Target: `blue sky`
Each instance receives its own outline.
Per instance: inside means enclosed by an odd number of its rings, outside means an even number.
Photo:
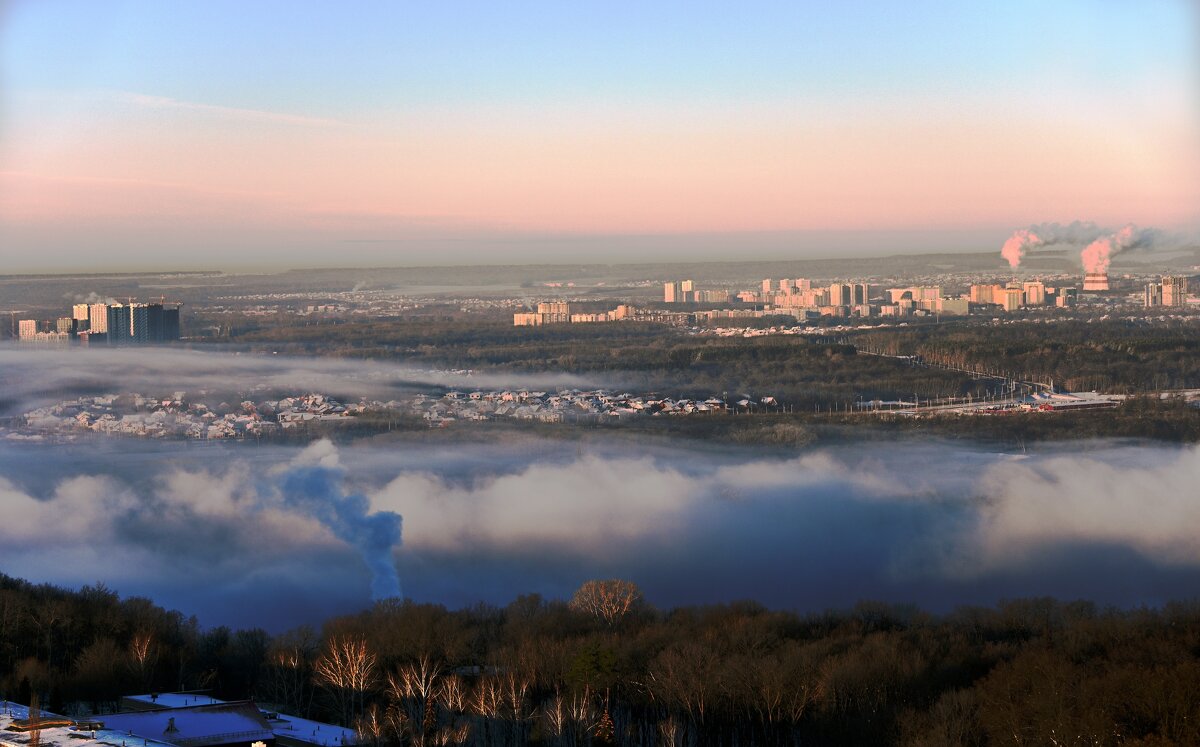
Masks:
[[[433,3],[355,2],[340,4],[284,2],[105,2],[39,0],[10,3],[4,37],[4,66],[15,86],[50,89],[113,88],[244,106],[282,105],[338,111],[415,103],[484,99],[525,101],[600,95],[697,98],[790,95],[890,95],[900,91],[950,92],[989,87],[1040,86],[1049,78],[1104,90],[1118,81],[1178,73],[1195,59],[1194,9],[1185,1],[1083,2],[609,3]]]

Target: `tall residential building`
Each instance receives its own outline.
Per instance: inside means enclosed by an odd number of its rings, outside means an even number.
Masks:
[[[55,332],[59,334],[65,334],[72,335],[76,330],[77,320],[71,317],[59,317],[55,323]]]
[[[164,334],[164,306],[160,303],[153,303],[147,304],[135,303],[130,305],[130,337],[133,342],[141,344],[163,342],[168,339]]]
[[[538,303],[535,312],[519,312],[514,314],[514,326],[539,326],[549,324],[563,324],[572,322],[572,315],[569,303],[560,301]],[[580,318],[575,321],[598,321],[598,315],[576,315],[582,317],[592,317],[587,319]],[[169,326],[172,322],[169,314],[164,317],[165,324]]]
[[[1150,283],[1145,286],[1144,297],[1144,305],[1147,307],[1153,307],[1162,305],[1163,301],[1163,285],[1160,283]]]
[[[97,303],[89,305],[89,331],[96,334],[102,334],[107,332],[108,328],[107,319],[107,305],[102,303]]]
[[[84,303],[82,304],[75,304],[72,308],[72,318],[78,321],[85,322],[90,320],[90,308],[88,304]]]
[[[37,320],[29,319],[23,319],[18,322],[18,336],[23,339],[32,338],[36,335],[38,331]]]
[[[1022,307],[1024,300],[1024,295],[1023,290],[1019,287],[1004,288],[1001,303],[1005,311],[1016,311]]]
[[[685,294],[690,293],[695,291],[695,286],[694,281],[689,279],[690,280],[684,280],[680,282],[680,288],[681,292]]]
[[[1046,292],[1044,283],[1040,281],[1028,281],[1023,283],[1022,288],[1025,295],[1025,304],[1031,306],[1037,306],[1044,305],[1046,300]]]
[[[179,340],[181,336],[180,315],[180,306],[164,307],[162,313],[162,340],[166,342]]]
[[[1004,287],[996,284],[977,284],[970,287],[970,301],[979,304],[1001,304],[1003,301],[1003,295]]]
[[[106,305],[106,330],[108,342],[112,344],[124,344],[132,341],[131,305],[119,304]]]
[[[811,280],[804,278],[796,278],[794,281],[794,288],[799,292],[812,290]]]
[[[566,302],[543,302],[538,304],[537,309],[537,313],[542,316],[543,323],[547,324],[554,323],[566,323],[570,321],[570,305]]]
[[[131,309],[131,338],[136,343],[158,343],[179,340],[179,307],[167,308],[161,303],[151,303],[149,304],[132,304]],[[568,315],[567,303],[553,305],[563,307],[562,311],[551,312]]]
[[[1188,278],[1184,276],[1163,276],[1161,280],[1161,291],[1162,305],[1167,306],[1182,306],[1186,304],[1188,292]]]
[[[761,286],[762,289],[762,293],[766,294],[772,292],[772,279],[764,279]]]
[[[852,284],[852,303],[857,305],[864,304],[868,304],[870,299],[870,290],[868,284],[860,283]]]
[[[896,303],[902,300],[911,300],[915,302],[935,302],[942,298],[941,286],[912,286],[905,288],[891,288],[886,291],[887,297],[892,303]],[[933,307],[929,303],[927,306]]]
[[[834,283],[829,286],[829,304],[832,306],[849,306],[854,303],[852,286],[848,284]]]
[[[666,282],[664,285],[664,302],[669,303],[678,303],[682,302],[682,284],[679,282]]]

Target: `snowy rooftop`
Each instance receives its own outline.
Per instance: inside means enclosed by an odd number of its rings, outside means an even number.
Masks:
[[[122,700],[134,701],[158,708],[178,708],[199,705],[208,705],[225,703],[226,701],[215,699],[205,694],[180,692],[178,693],[165,693],[125,696]]]
[[[96,730],[75,729],[67,726],[55,726],[40,729],[40,747],[173,747],[168,743],[149,738],[130,737],[127,732],[119,732],[108,728]],[[30,733],[9,731],[14,720],[22,720],[28,718],[28,708],[6,701],[0,701],[0,745],[7,747],[26,747],[30,742]],[[57,715],[42,712],[42,720],[58,720]]]
[[[359,740],[355,730],[334,725],[274,712],[263,712],[272,715],[267,721],[276,737],[282,737],[292,741],[300,741],[323,747],[334,747],[357,744]],[[161,709],[186,708],[199,705],[223,704],[227,702],[203,694],[202,693],[165,693],[124,696],[123,701],[131,701]]]
[[[274,732],[252,701],[237,701],[231,702],[111,714],[98,717],[109,730],[147,738],[155,739],[184,747],[194,747],[273,740]]]

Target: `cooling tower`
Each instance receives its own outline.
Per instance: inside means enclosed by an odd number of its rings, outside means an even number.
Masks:
[[[1093,272],[1089,272],[1085,274],[1083,286],[1083,291],[1106,291],[1110,290],[1109,279],[1107,273]]]

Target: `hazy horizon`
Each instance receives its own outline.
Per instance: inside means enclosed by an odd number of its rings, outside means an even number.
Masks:
[[[530,3],[500,7],[367,4],[350,9],[275,3],[189,5],[14,1],[0,4],[0,236],[8,272],[154,267],[396,266],[855,257],[998,249],[1011,230],[1042,222],[1137,226],[1191,234],[1200,226],[1200,114],[1195,5],[1184,2],[1121,4],[1017,2],[996,9],[928,3],[871,5],[871,12],[821,4],[757,3],[747,7]]]
[[[638,237],[583,236],[572,239],[525,239],[535,245],[556,241],[569,244],[600,244],[612,240],[633,245],[603,258],[587,255],[540,254],[529,251],[490,255],[484,258],[458,258],[438,254],[398,256],[394,262],[377,253],[340,252],[328,261],[293,262],[294,256],[281,256],[277,261],[239,257],[233,248],[216,254],[227,258],[207,264],[172,264],[170,259],[130,257],[126,262],[89,265],[86,261],[73,263],[68,267],[46,262],[41,254],[24,262],[20,258],[6,263],[4,275],[54,275],[61,276],[84,275],[195,273],[264,274],[305,270],[321,271],[383,269],[389,270],[470,267],[507,267],[699,265],[729,263],[759,264],[787,262],[887,259],[895,258],[952,255],[995,255],[998,265],[1003,262],[992,242],[980,246],[959,248],[948,238],[945,245],[914,244],[908,249],[853,243],[852,239],[865,235],[847,233],[841,251],[818,249],[802,255],[781,247],[753,254],[740,247],[722,255],[711,248],[710,253],[696,258],[689,253],[718,241],[729,240],[726,235],[698,237],[687,234]],[[640,241],[671,246],[670,251],[650,256],[633,248]],[[376,245],[401,242],[365,241],[344,243]],[[773,235],[763,241],[776,246],[784,239]],[[880,232],[880,236],[896,236],[890,232]],[[1003,238],[1008,231],[993,232]],[[757,232],[745,236],[757,237]]]

